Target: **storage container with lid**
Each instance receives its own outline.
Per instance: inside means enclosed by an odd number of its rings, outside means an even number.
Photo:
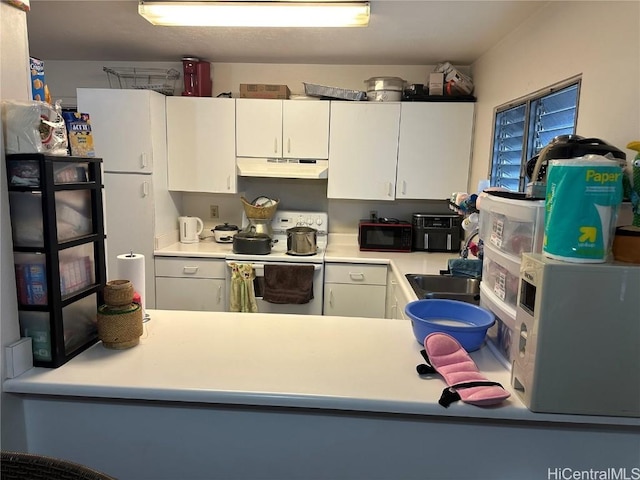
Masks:
[[[544,224],[545,204],[544,200],[530,200],[522,198],[509,198],[509,194],[502,192],[483,192],[480,196],[479,208],[480,212],[480,237],[485,245],[489,245],[504,253],[518,258],[525,252],[541,253],[544,235]]]
[[[518,334],[515,330],[516,322],[516,310],[500,301],[492,292],[484,282],[480,283],[480,306],[490,311],[495,315],[496,323],[487,330],[487,345],[497,354],[496,356],[509,370],[516,357],[518,350]]]

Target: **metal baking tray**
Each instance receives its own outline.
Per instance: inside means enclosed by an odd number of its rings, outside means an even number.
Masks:
[[[305,90],[305,94],[309,96],[334,99],[349,100],[356,101],[367,100],[367,96],[365,91],[352,90],[334,87],[307,83],[303,82]]]

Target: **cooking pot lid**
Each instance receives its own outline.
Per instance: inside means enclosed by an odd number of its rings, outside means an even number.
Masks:
[[[217,225],[214,227],[214,231],[234,231],[238,230],[238,226],[231,224],[225,222],[223,225]]]
[[[541,161],[546,161],[554,159],[567,159],[581,157],[590,154],[594,154],[604,156],[608,155],[614,158],[625,160],[626,154],[614,146],[601,139],[595,138],[585,138],[578,135],[563,135],[554,138],[540,153]]]
[[[318,231],[314,228],[306,226],[295,226],[297,227],[293,227],[286,230],[287,233],[311,233],[316,232]]]
[[[234,239],[242,239],[257,240],[261,240],[265,239],[270,240],[271,238],[268,234],[259,232],[251,231],[244,231],[237,233],[234,237]]]

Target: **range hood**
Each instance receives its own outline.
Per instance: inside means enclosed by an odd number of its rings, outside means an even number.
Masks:
[[[305,179],[326,179],[328,172],[328,159],[321,160],[270,158],[257,158],[237,157],[236,163],[239,176],[252,177],[286,178]]]

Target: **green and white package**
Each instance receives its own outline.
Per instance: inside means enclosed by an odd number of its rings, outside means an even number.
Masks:
[[[586,263],[601,263],[606,261],[611,249],[619,206],[622,200],[622,183],[623,171],[618,161],[595,155],[588,155],[583,157],[563,160],[550,160],[547,175],[547,185],[545,207],[545,224],[543,252],[546,256],[567,262]]]

